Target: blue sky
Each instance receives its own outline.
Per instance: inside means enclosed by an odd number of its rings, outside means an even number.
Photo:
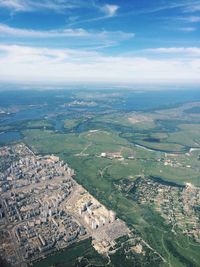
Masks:
[[[0,0],[0,81],[49,82],[92,82],[115,83],[178,83],[183,84],[187,83],[200,84],[200,0]]]

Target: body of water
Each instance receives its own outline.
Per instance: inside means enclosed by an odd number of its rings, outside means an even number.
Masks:
[[[1,132],[0,135],[0,144],[5,144],[14,142],[19,141],[22,137],[21,133],[17,131],[11,131],[7,132]]]

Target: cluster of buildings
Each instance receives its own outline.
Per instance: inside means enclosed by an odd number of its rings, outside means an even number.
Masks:
[[[80,222],[84,225],[88,232],[92,236],[93,240],[92,243],[97,252],[103,254],[107,254],[109,250],[114,248],[116,244],[115,240],[116,240],[120,237],[125,236],[130,234],[130,231],[125,222],[116,217],[116,213],[113,211],[108,209],[103,205],[87,191],[83,187],[78,185],[73,195],[69,200],[67,205],[66,210],[70,211],[78,220]]]
[[[115,212],[111,210],[107,210],[107,208],[101,204],[93,197],[86,191],[83,191],[83,192],[80,196],[79,200],[77,201],[76,206],[79,211],[79,213],[84,220],[91,229],[96,229],[107,224],[112,223],[114,222],[116,218],[116,214]]]
[[[200,188],[196,187],[189,183],[184,186],[179,186],[159,183],[149,178],[140,178],[135,181],[134,187],[134,196],[135,200],[139,203],[144,203],[148,202],[154,204],[156,209],[161,215],[167,223],[172,225],[172,231],[176,231],[177,228],[182,230],[183,233],[190,237],[197,242],[200,242],[200,224],[199,215],[200,193]]]
[[[9,147],[5,146],[6,147],[0,147],[0,193],[2,189],[1,188],[3,184],[5,181],[3,183],[4,177],[2,173],[11,165],[11,163],[15,160],[17,160],[17,158],[16,154],[12,153],[12,151]]]
[[[85,106],[89,107],[93,107],[97,105],[96,102],[90,101],[91,102],[82,101],[74,100],[73,102],[67,103],[64,105],[67,107],[87,107]]]
[[[46,156],[42,157],[36,156],[26,145],[20,144],[10,148],[6,147],[0,149],[1,156],[6,159],[14,155],[8,167],[2,172],[0,172],[0,230],[5,231],[8,227],[10,234],[6,237],[0,234],[0,243],[3,243],[0,247],[0,253],[11,263],[15,265],[30,261],[38,259],[55,250],[66,247],[71,243],[79,239],[87,237],[86,230],[75,218],[65,211],[65,207],[70,196],[75,189],[76,183],[73,179],[74,172],[56,156]],[[15,249],[11,250],[12,243]]]
[[[0,255],[14,266],[26,267],[28,263],[39,259],[45,257],[50,253],[66,247],[73,242],[92,236],[93,240],[95,240],[94,245],[98,252],[102,253],[101,246],[107,249],[113,244],[114,240],[130,232],[128,228],[124,222],[116,218],[115,212],[109,210],[91,195],[73,179],[74,171],[61,161],[55,156],[36,156],[28,147],[23,144],[18,144],[11,147],[4,147],[0,149],[1,160],[4,159],[7,164],[3,170],[0,170]]]
[[[99,156],[106,158],[112,159],[116,159],[123,160],[124,159],[121,153],[122,152],[104,152]]]
[[[57,250],[65,247],[86,234],[85,228],[75,221],[72,216],[66,213],[62,209],[58,213],[52,216],[48,216],[45,222],[38,219],[26,222],[23,223],[14,228],[15,236],[16,236],[24,259],[31,260],[35,260],[42,257],[49,253],[49,251]]]
[[[7,146],[3,146],[5,147],[0,147],[0,157],[5,157],[9,155],[11,151],[11,149]]]
[[[71,177],[73,175],[73,171],[66,165],[55,156],[49,156],[41,157],[35,156],[31,150],[27,147],[23,145],[16,145],[12,151],[16,156],[16,157],[20,157],[19,160],[14,160],[9,167],[4,172],[0,173],[0,192],[4,192],[25,187],[45,181],[57,178],[67,177]]]
[[[10,233],[9,230],[0,228],[0,257],[3,259],[7,259],[7,260],[11,265],[15,265],[17,261],[17,260],[15,252],[15,246],[13,242],[12,243],[12,238]]]
[[[188,163],[179,162],[177,157],[179,156],[178,154],[166,153],[165,154],[164,158],[161,158],[157,160],[163,162],[164,166],[176,167],[180,167],[191,168],[191,165],[187,164]],[[187,154],[189,155],[188,152]]]
[[[60,181],[60,184],[51,183],[42,185],[37,185],[34,187],[27,188],[23,191],[16,191],[14,190],[8,193],[3,195],[1,202],[3,207],[4,212],[10,223],[11,222],[19,222],[25,220],[31,219],[37,217],[37,221],[39,220],[43,222],[46,222],[48,216],[52,216],[59,213],[59,206],[65,201],[70,194],[73,187],[73,182],[69,179]],[[0,219],[1,217],[1,211],[0,213]]]

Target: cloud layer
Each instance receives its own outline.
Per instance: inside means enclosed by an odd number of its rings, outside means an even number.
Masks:
[[[2,81],[11,78],[16,81],[24,81],[71,82],[86,82],[135,83],[139,82],[148,83],[184,83],[193,81],[195,83],[200,83],[200,57],[192,59],[188,59],[184,58],[180,59],[158,59],[150,57],[133,57],[119,56],[115,57],[102,55],[96,52],[88,52],[79,50],[38,48],[10,45],[0,45],[0,78]],[[158,53],[174,53],[176,49],[166,50],[163,47]],[[176,48],[179,52],[183,52],[183,48]],[[199,50],[195,51],[191,48],[192,53],[193,52],[199,53]]]

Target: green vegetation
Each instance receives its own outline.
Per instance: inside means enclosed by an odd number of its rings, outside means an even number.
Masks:
[[[55,254],[50,256],[44,260],[39,261],[34,263],[32,267],[48,267],[52,266],[59,267],[66,267],[87,266],[96,266],[101,267],[105,266],[108,261],[109,260],[99,255],[94,249],[91,244],[91,239],[86,239],[88,240],[81,241],[72,245],[66,249]]]
[[[199,266],[200,257],[198,244],[178,232],[174,234],[171,230],[170,225],[166,225],[153,206],[141,205],[137,204],[129,193],[129,188],[138,176],[153,176],[180,184],[188,182],[200,187],[199,170],[199,160],[200,150],[190,152],[190,148],[200,148],[200,122],[195,118],[188,117],[189,113],[184,112],[184,116],[177,111],[176,119],[170,118],[171,110],[162,110],[158,117],[156,112],[149,113],[149,120],[133,123],[129,119],[132,114],[117,111],[109,106],[110,102],[105,100],[104,106],[108,108],[109,114],[103,111],[90,111],[86,110],[80,111],[73,110],[73,115],[63,116],[63,132],[54,131],[52,120],[33,120],[6,126],[1,126],[0,131],[16,129],[22,132],[24,137],[23,141],[37,153],[46,154],[56,154],[69,164],[76,171],[76,180],[82,185],[101,202],[111,209],[115,210],[118,216],[127,222],[130,227],[134,227],[147,242],[162,255],[166,262],[154,260],[155,255],[150,254],[146,255],[146,262],[140,261],[139,256],[135,255],[131,265],[124,259],[122,265],[118,264],[123,257],[123,250],[119,250],[111,259],[113,266],[158,266],[169,267]],[[80,242],[74,246],[41,262],[35,263],[33,267],[48,266],[105,266],[108,260],[100,256],[93,250],[90,240]],[[101,153],[120,152],[122,159],[101,157]],[[171,164],[165,164],[168,159]]]
[[[29,122],[25,123],[24,128],[28,128],[32,129],[36,128],[34,129],[47,128],[52,128],[52,124],[47,120],[30,120],[32,121],[27,121]]]

